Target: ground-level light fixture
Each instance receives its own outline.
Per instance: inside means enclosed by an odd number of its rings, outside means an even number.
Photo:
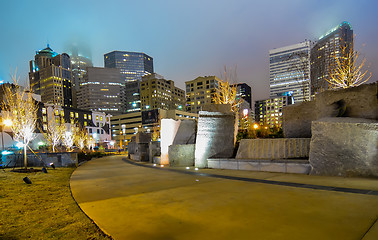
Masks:
[[[54,170],[55,168],[55,167],[54,163],[50,163],[50,165]]]
[[[24,143],[20,142],[17,142],[16,145],[16,147],[20,149],[24,147]]]
[[[13,154],[13,152],[6,150],[5,150],[0,153],[3,155],[8,155]]]
[[[32,184],[31,180],[27,177],[24,177],[23,180],[26,184]]]
[[[253,126],[254,129],[258,129],[259,127],[259,126],[256,122]]]

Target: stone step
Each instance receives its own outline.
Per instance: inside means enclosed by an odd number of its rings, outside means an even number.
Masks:
[[[221,169],[242,170],[271,172],[292,173],[309,174],[311,170],[311,166],[308,159],[281,159],[277,160],[255,159],[251,159],[217,158],[216,159],[212,158],[213,159],[208,159],[208,168]]]

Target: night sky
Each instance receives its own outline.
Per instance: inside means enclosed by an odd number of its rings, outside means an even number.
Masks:
[[[103,66],[103,54],[114,50],[143,52],[153,57],[155,72],[162,75],[167,79],[174,80],[177,86],[184,89],[184,83],[199,76],[220,75],[224,66],[236,68],[238,81],[248,83],[253,89],[253,100],[268,98],[269,92],[269,67],[268,50],[301,42],[306,39],[314,40],[343,21],[350,21],[356,36],[355,49],[367,58],[372,74],[371,82],[378,81],[378,1],[360,0],[351,1],[345,0],[321,0],[317,1],[289,0],[255,1],[231,0],[157,0],[133,1],[93,0],[89,1],[75,0],[56,1],[24,0],[0,0],[0,80],[9,81],[10,68],[17,68],[22,81],[26,82],[29,69],[29,61],[34,58],[35,51],[45,48],[47,43],[58,53],[67,52],[72,44],[79,46],[85,55],[91,56],[95,66]]]

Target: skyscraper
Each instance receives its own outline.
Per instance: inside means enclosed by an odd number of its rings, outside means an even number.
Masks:
[[[283,93],[290,92],[296,102],[301,102],[309,99],[310,95],[310,41],[307,40],[301,43],[279,48],[270,50],[269,52],[270,60],[270,97],[273,98]]]
[[[140,96],[140,84],[142,76],[154,73],[153,64],[153,58],[149,56],[144,53],[135,52],[119,51],[114,51],[104,55],[104,64],[106,68],[115,68],[120,69],[121,74],[124,78],[125,82],[125,90],[123,98],[124,106],[123,112],[140,111],[141,107]]]
[[[73,106],[77,108],[77,93],[79,90],[80,84],[83,80],[83,78],[86,73],[86,69],[87,67],[91,67],[93,66],[92,62],[90,58],[79,53],[78,48],[76,47],[72,47],[70,51],[70,55],[72,70],[72,86],[73,102]]]
[[[44,49],[36,51],[35,60],[30,60],[30,66],[29,79],[33,92],[41,95],[41,101],[44,103],[50,103],[68,107],[72,107],[72,82],[71,64],[69,55],[65,53],[59,54],[55,52],[48,46]]]
[[[86,72],[83,77],[83,80],[81,80],[80,87],[77,95],[78,97],[78,108],[87,110],[94,111],[104,112],[108,114],[117,115],[122,114],[121,107],[122,104],[121,99],[121,94],[124,88],[124,81],[120,73],[120,69],[111,68],[87,67]]]
[[[353,51],[353,31],[351,26],[349,22],[344,21],[344,22],[332,29],[328,32],[319,38],[319,39],[311,50],[311,97],[314,97],[316,94],[328,89],[329,89],[329,85],[327,81],[330,72],[334,71],[335,67],[335,59],[340,57],[349,51]],[[343,51],[345,47],[345,51]]]

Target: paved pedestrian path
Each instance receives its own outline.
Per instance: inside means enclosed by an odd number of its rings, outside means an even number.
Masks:
[[[198,170],[181,168],[170,168],[130,162],[121,156],[110,156],[89,161],[75,170],[71,178],[71,188],[74,198],[82,209],[102,230],[116,239],[246,239],[378,239],[378,194],[378,180],[368,179],[309,176],[304,175],[207,169]]]

